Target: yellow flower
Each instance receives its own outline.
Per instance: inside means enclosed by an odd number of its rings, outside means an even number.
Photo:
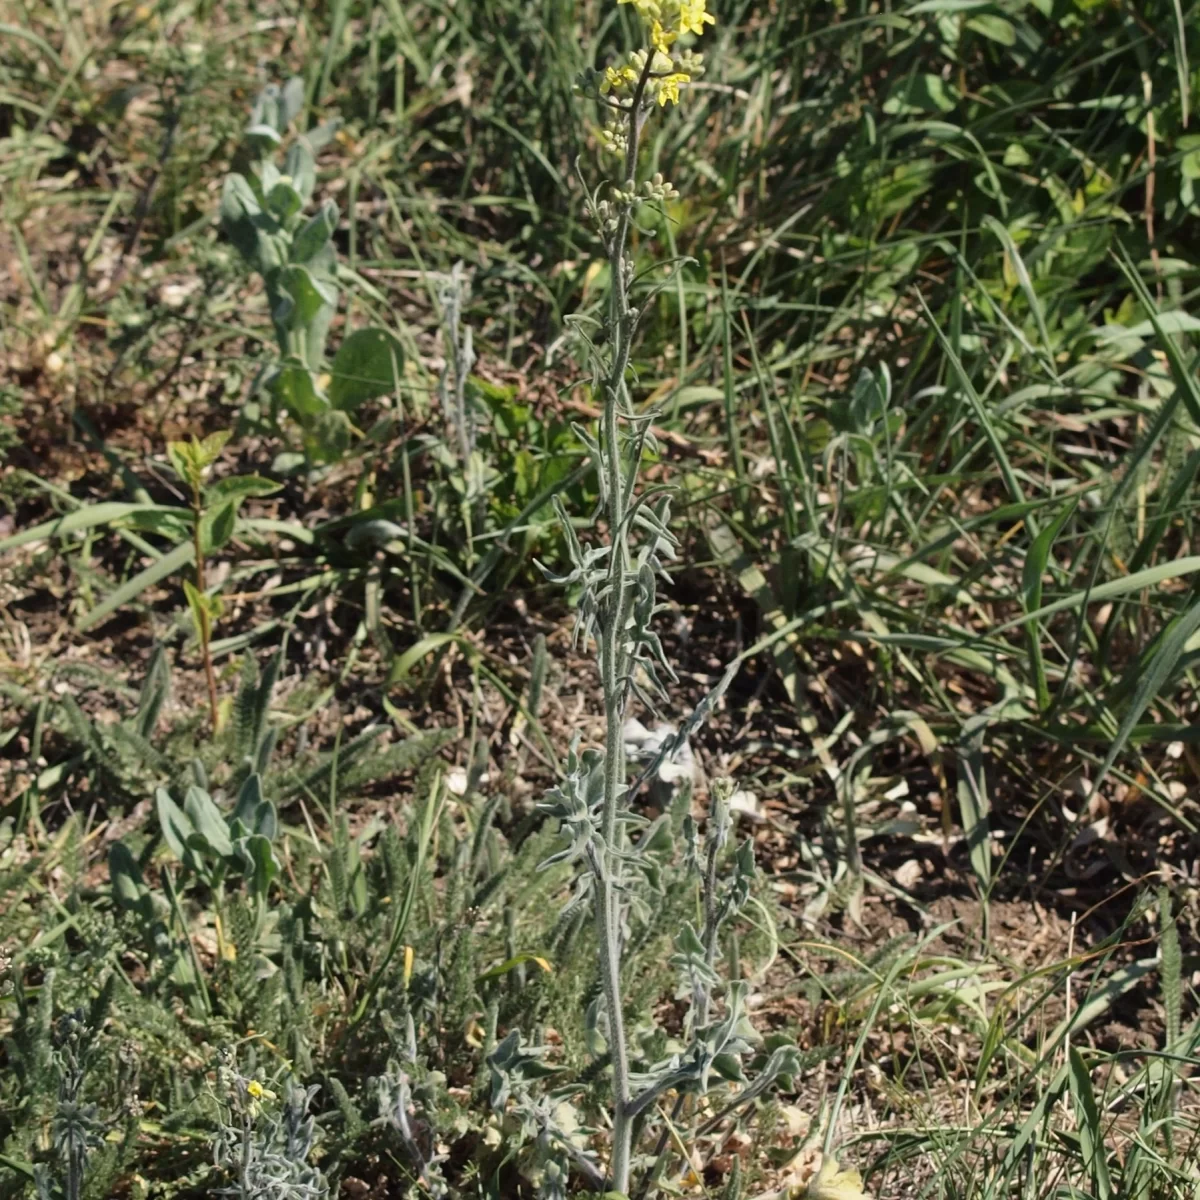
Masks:
[[[705,24],[715,24],[715,18],[706,11],[706,0],[681,0],[680,11],[680,32],[691,32],[697,35],[703,34]]]
[[[275,1099],[275,1094],[271,1091],[263,1086],[259,1081],[252,1079],[247,1084],[247,1092],[254,1100]]]
[[[683,73],[673,73],[657,81],[658,85],[658,102],[660,106],[664,106],[668,103],[679,103],[679,84],[690,82],[690,76]]]
[[[600,91],[605,94],[611,91],[620,91],[635,84],[638,77],[637,72],[629,65],[620,68],[606,67],[603,80],[600,85]]]
[[[650,31],[650,40],[655,49],[665,53],[678,36],[677,32],[666,30],[659,20],[653,20]]]
[[[861,1175],[856,1169],[842,1170],[836,1159],[831,1156],[825,1156],[817,1175],[809,1182],[803,1194],[806,1200],[868,1200],[863,1189]]]

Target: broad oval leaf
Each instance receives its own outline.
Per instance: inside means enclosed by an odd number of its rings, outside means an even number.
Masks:
[[[905,76],[895,82],[883,107],[884,112],[890,114],[907,114],[923,112],[950,113],[957,107],[959,99],[957,89],[937,75],[926,73]]]
[[[271,382],[271,390],[291,415],[303,424],[307,424],[329,408],[327,399],[318,391],[314,377],[307,367],[298,363],[284,363]]]
[[[232,537],[236,526],[237,503],[233,501],[210,509],[203,514],[200,527],[201,543],[207,553],[219,549],[228,543]]]
[[[279,872],[279,866],[274,856],[270,842],[267,838],[259,835],[252,835],[246,839],[245,848],[253,863],[252,877],[254,890],[261,896],[265,894],[271,882]]]
[[[225,818],[208,793],[200,788],[194,786],[189,788],[185,796],[184,809],[196,832],[202,836],[215,853],[222,857],[232,856],[233,850]]]
[[[278,821],[274,804],[268,800],[264,800],[256,809],[253,826],[254,833],[272,841],[278,833]]]
[[[291,262],[297,264],[307,264],[325,247],[337,225],[339,218],[338,206],[332,201],[326,201],[317,213],[298,229],[293,240],[290,257]]]
[[[207,489],[206,503],[213,504],[226,500],[240,500],[246,498],[268,496],[278,491],[282,485],[258,475],[235,475],[218,480]]]
[[[156,790],[156,808],[163,836],[168,846],[178,859],[190,864],[193,860],[187,845],[188,840],[195,832],[192,823],[171,797],[164,787]]]
[[[306,138],[300,136],[290,146],[284,161],[284,172],[291,177],[293,184],[306,203],[311,199],[315,185],[315,164],[312,150]]]
[[[141,871],[135,858],[123,841],[117,841],[111,846],[109,854],[109,869],[113,898],[118,907],[126,911],[141,911],[146,891]]]
[[[253,828],[255,821],[255,815],[263,799],[261,776],[256,772],[251,772],[240,786],[232,818],[241,821],[248,829]]]
[[[289,179],[280,179],[271,189],[266,198],[267,208],[286,226],[293,217],[300,212],[303,206],[303,198]]]
[[[396,338],[382,328],[370,328],[357,331],[345,339],[333,360],[329,396],[334,408],[351,412],[364,402],[394,392],[400,378],[404,360],[403,350]]]

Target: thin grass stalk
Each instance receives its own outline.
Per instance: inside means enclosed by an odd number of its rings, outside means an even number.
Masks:
[[[211,733],[215,736],[219,728],[219,710],[215,674],[211,646],[211,618],[205,609],[197,622],[197,632],[200,643],[208,697]],[[192,492],[194,563],[197,593],[201,597],[206,596],[206,559],[203,542],[203,531],[204,501],[202,492],[198,484],[193,484]]]

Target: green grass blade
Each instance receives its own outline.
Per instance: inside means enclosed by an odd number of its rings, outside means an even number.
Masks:
[[[1084,1164],[1092,1183],[1095,1200],[1112,1200],[1113,1189],[1108,1167],[1106,1146],[1099,1112],[1088,1069],[1078,1049],[1072,1045],[1069,1050],[1069,1087],[1074,1106]]]
[[[110,593],[105,599],[82,616],[77,623],[77,628],[81,631],[94,627],[118,609],[133,600],[144,591],[165,579],[194,561],[194,545],[189,541],[179,545]]]
[[[1033,540],[1023,566],[1023,598],[1027,610],[1035,611],[1041,606],[1043,577],[1047,570],[1055,541],[1076,510],[1078,500],[1071,500],[1048,526],[1040,531]],[[1044,712],[1050,707],[1051,700],[1041,643],[1042,631],[1039,623],[1033,623],[1026,629],[1039,709]]]
[[[1128,741],[1130,734],[1140,718],[1177,666],[1187,643],[1200,626],[1200,603],[1196,603],[1182,616],[1178,618],[1156,653],[1148,669],[1143,675],[1124,715],[1117,733],[1092,785],[1093,789],[1098,789]]]
[[[15,549],[28,544],[94,528],[120,521],[135,514],[165,514],[177,517],[181,515],[181,510],[171,506],[114,501],[109,501],[82,507],[59,518],[39,524],[0,541],[0,553]]]
[[[1181,579],[1200,571],[1200,556],[1189,556],[1143,570],[1089,589],[1078,591],[1024,615],[1001,624],[988,631],[991,637],[1048,616],[1087,604],[1123,596],[1145,589],[1151,589],[1168,580]]]

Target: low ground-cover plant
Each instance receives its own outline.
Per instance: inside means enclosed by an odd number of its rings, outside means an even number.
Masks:
[[[436,1194],[504,1194],[519,1181],[552,1177],[562,1164],[562,1147],[506,1117],[499,1081],[554,1074],[553,1128],[562,1130],[568,1094],[590,1121],[603,1108],[603,1021],[590,967],[596,956],[595,926],[578,909],[562,914],[554,900],[572,886],[572,866],[540,867],[555,848],[557,833],[528,821],[500,830],[501,793],[452,800],[439,763],[429,760],[399,810],[351,832],[334,769],[322,795],[309,791],[311,824],[294,825],[260,797],[269,735],[248,762],[235,802],[204,786],[197,771],[180,804],[161,791],[153,823],[111,845],[108,885],[97,889],[78,818],[37,851],[7,833],[0,845],[0,896],[9,937],[0,1010],[11,1065],[0,1086],[0,1195],[13,1196],[36,1177],[69,1196],[100,1196],[120,1178],[163,1195],[197,1195],[232,1186],[235,1196],[258,1196],[272,1171],[306,1187],[333,1189],[383,1155]],[[630,1010],[646,1014],[672,986],[671,944],[693,904],[685,794],[642,857],[662,873],[624,956],[623,991]],[[551,1027],[561,1048],[549,1063],[527,1051]],[[734,900],[718,894],[731,916],[749,882],[743,853]],[[65,919],[49,924],[51,873]],[[688,978],[705,979],[705,952],[695,947]],[[645,1028],[646,1046],[661,1045],[663,1035]]]

